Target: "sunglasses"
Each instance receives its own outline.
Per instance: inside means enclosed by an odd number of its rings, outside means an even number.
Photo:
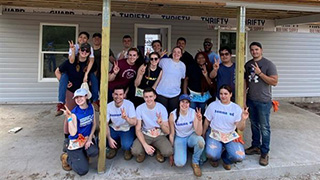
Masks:
[[[151,61],[155,60],[155,61],[159,59],[160,58],[150,58]]]
[[[204,43],[204,46],[211,46],[213,44],[209,43]]]
[[[220,53],[220,56],[229,56],[231,54],[229,53]]]
[[[85,52],[89,53],[90,51],[90,49],[85,48],[81,48],[79,49],[83,52]]]

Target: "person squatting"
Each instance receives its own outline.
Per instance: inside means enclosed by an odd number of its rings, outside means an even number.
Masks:
[[[138,163],[142,163],[147,156],[154,156],[158,162],[163,163],[167,158],[171,166],[183,167],[187,164],[188,148],[193,149],[191,166],[196,177],[202,176],[201,165],[207,161],[214,167],[219,166],[220,161],[225,170],[230,170],[233,163],[244,161],[245,155],[260,154],[259,164],[265,166],[269,164],[270,138],[270,111],[272,103],[271,86],[277,86],[278,78],[276,66],[269,60],[264,57],[261,42],[252,42],[249,47],[252,58],[245,65],[246,97],[245,107],[241,108],[235,101],[235,64],[232,60],[232,49],[226,46],[220,48],[218,54],[212,51],[213,42],[210,38],[206,38],[203,43],[204,51],[199,50],[194,57],[185,50],[187,43],[185,38],[181,37],[177,39],[176,45],[172,50],[172,54],[168,55],[159,39],[152,42],[153,51],[148,50],[145,56],[136,48],[131,45],[132,39],[130,35],[125,35],[122,40],[124,49],[115,57],[110,49],[110,69],[108,79],[109,86],[108,93],[106,136],[107,144],[106,151],[106,156],[109,160],[115,157],[119,148],[123,149],[125,161],[134,157]],[[63,146],[64,152],[61,156],[62,168],[67,171],[73,170],[80,175],[85,175],[89,170],[89,159],[98,155],[96,123],[95,118],[95,111],[99,111],[99,90],[101,75],[101,34],[96,32],[93,36],[93,48],[88,42],[89,36],[88,32],[80,32],[76,44],[69,40],[70,51],[68,59],[57,68],[55,73],[59,83],[59,93],[56,116],[65,113],[64,124],[64,130],[65,138]],[[244,131],[248,117],[251,121],[252,141],[250,148],[244,149],[244,141],[237,131]]]

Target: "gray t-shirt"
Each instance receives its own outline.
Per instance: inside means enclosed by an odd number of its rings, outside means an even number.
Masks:
[[[256,74],[255,75],[254,69],[252,66],[253,63],[255,66],[255,61],[252,59],[245,64],[245,77],[248,83],[248,87],[249,87],[247,95],[247,98],[251,100],[263,102],[270,102],[272,98],[271,85],[268,84],[264,81]],[[263,74],[267,75],[268,76],[277,75],[277,71],[276,67],[272,62],[267,59],[263,57],[261,60],[257,61],[257,63]]]

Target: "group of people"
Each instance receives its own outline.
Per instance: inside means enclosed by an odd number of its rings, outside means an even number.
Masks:
[[[126,34],[123,38],[124,49],[115,57],[110,49],[110,70],[108,78],[107,133],[107,158],[113,158],[120,147],[124,150],[124,159],[129,160],[134,156],[139,163],[143,162],[146,154],[156,156],[157,161],[162,162],[168,157],[171,164],[180,167],[186,165],[188,148],[193,148],[192,160],[191,164],[195,176],[202,176],[200,166],[207,157],[212,167],[217,167],[221,158],[224,169],[230,170],[232,163],[242,161],[246,155],[260,154],[259,163],[264,166],[268,165],[270,138],[270,110],[272,105],[271,86],[277,85],[278,77],[275,65],[262,55],[262,45],[258,42],[251,42],[250,47],[250,52],[253,58],[245,64],[246,96],[246,106],[242,108],[234,102],[235,88],[235,63],[231,61],[232,51],[229,47],[220,47],[219,55],[212,51],[213,42],[210,38],[206,38],[203,43],[204,51],[199,51],[194,58],[185,50],[186,44],[186,39],[182,37],[177,39],[177,46],[172,49],[172,54],[168,55],[166,50],[162,49],[161,40],[152,41],[153,52],[149,52],[144,57],[137,48],[131,47],[132,38]],[[98,100],[99,75],[101,60],[96,61],[96,56],[100,56],[97,49],[101,52],[101,34],[95,33],[93,38],[100,37],[100,49],[96,45],[98,40],[93,39],[94,49],[88,44],[89,34],[83,32],[79,34],[78,44],[69,41],[70,47],[69,59],[57,68],[56,73],[59,83],[59,111],[65,112],[65,151],[61,157],[63,169],[68,170],[72,169],[80,175],[88,173],[88,158],[98,154],[94,134],[96,126],[94,109],[98,110],[99,105]],[[250,116],[252,135],[251,147],[244,149],[242,137],[236,132],[245,130],[246,120]],[[66,95],[74,105],[64,106]],[[89,82],[90,88],[85,84]]]

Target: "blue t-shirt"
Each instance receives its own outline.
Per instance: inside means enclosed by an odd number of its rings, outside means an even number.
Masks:
[[[229,67],[226,66],[221,63],[219,66],[219,68],[217,74],[217,89],[219,90],[222,85],[229,85],[232,89],[232,96],[231,100],[234,101],[235,95],[235,63],[233,63],[233,65]],[[217,96],[220,100],[219,93],[219,92],[217,92]]]
[[[76,135],[73,136],[69,135],[69,139],[76,139],[78,138],[78,134],[82,134],[85,137],[90,135],[92,129],[94,117],[94,110],[91,104],[89,103],[87,109],[82,109],[77,105],[71,112],[76,115],[77,119],[77,131]]]

